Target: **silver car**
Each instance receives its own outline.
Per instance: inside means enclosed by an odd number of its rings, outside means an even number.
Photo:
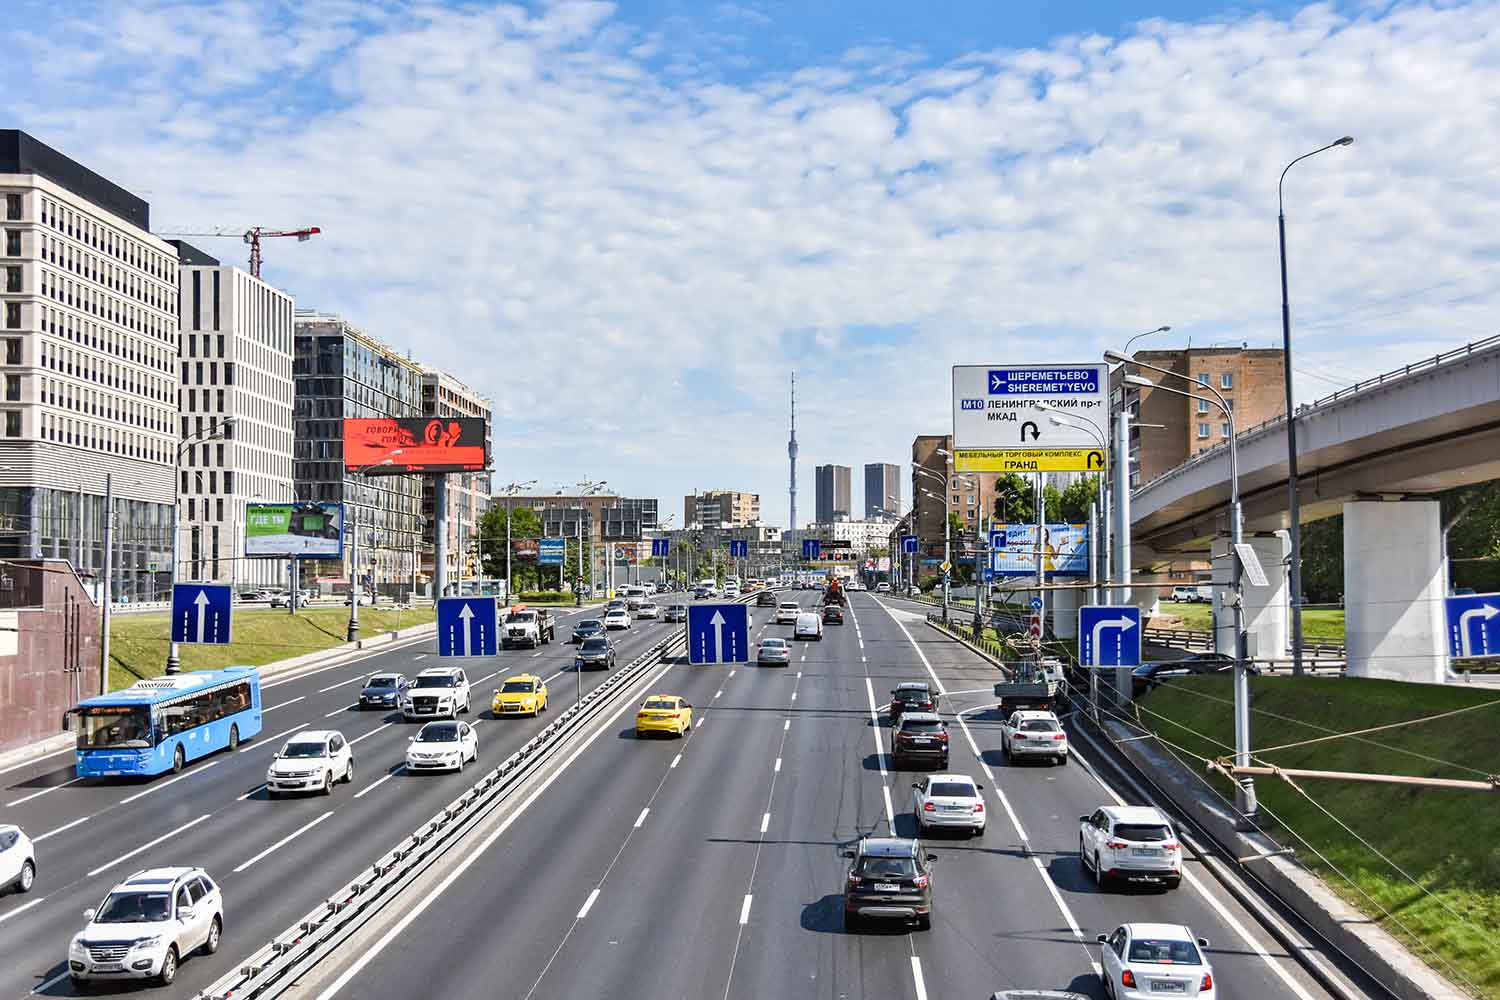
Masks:
[[[777,637],[762,639],[757,648],[757,665],[785,666],[789,665],[791,648],[785,639]]]

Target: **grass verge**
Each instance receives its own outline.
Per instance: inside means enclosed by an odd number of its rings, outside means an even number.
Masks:
[[[1206,631],[1213,627],[1211,606],[1206,603],[1181,603],[1162,601],[1161,605],[1162,613],[1150,619],[1149,628],[1178,628]],[[1313,609],[1303,608],[1303,635],[1309,641],[1343,642],[1345,638],[1345,610],[1323,608]]]
[[[232,664],[261,665],[344,644],[349,616],[348,607],[324,607],[301,610],[294,616],[283,610],[234,610],[232,644],[225,646],[181,645],[183,670],[212,669]],[[114,690],[164,673],[170,634],[168,613],[157,614],[123,615],[111,619],[110,690]],[[360,608],[360,635],[364,638],[433,621],[436,613],[431,607],[404,610]]]
[[[1336,891],[1444,975],[1486,998],[1500,998],[1500,943],[1493,930],[1500,925],[1500,801],[1495,793],[1309,779],[1298,781],[1306,796],[1282,778],[1259,778],[1256,785],[1268,832],[1297,849],[1297,855]],[[1267,753],[1262,761],[1286,767],[1485,780],[1500,757],[1500,692],[1362,679],[1277,678],[1252,678],[1253,746],[1272,747],[1318,737],[1469,709],[1457,715],[1389,731]],[[1190,753],[1209,758],[1225,754],[1233,739],[1230,679],[1226,677],[1193,677],[1159,687],[1139,703],[1142,723]],[[1400,875],[1397,867],[1412,875],[1418,885]],[[1203,767],[1179,752],[1198,771]]]

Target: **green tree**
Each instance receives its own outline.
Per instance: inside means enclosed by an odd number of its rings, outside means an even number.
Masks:
[[[503,578],[506,572],[506,524],[509,517],[512,540],[540,538],[542,533],[541,518],[535,510],[525,505],[515,505],[508,511],[503,504],[486,511],[479,522],[483,572],[486,577]],[[517,592],[523,589],[537,589],[537,583],[540,578],[539,569],[534,561],[511,559],[512,567],[516,579],[511,583],[512,592]]]
[[[1090,475],[1079,478],[1073,482],[1062,492],[1058,512],[1062,523],[1074,524],[1087,523],[1090,505],[1098,501],[1098,477]],[[1050,519],[1052,512],[1052,507],[1049,501],[1048,510]]]
[[[1001,523],[1032,523],[1035,519],[1034,485],[1031,479],[1013,473],[1008,473],[995,478],[995,494],[992,512],[994,520]]]

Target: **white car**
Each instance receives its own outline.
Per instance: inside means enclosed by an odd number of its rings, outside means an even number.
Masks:
[[[982,836],[986,828],[987,815],[980,791],[984,787],[965,774],[935,774],[912,783],[913,810],[917,821],[918,836],[925,837],[934,829],[951,827],[966,830],[975,836]]]
[[[881,582],[877,584],[875,589],[877,593],[891,593],[891,588],[889,582]]]
[[[1016,763],[1028,759],[1041,759],[1065,765],[1069,754],[1068,737],[1055,714],[1049,711],[1023,710],[1014,712],[1003,722],[1001,730],[1002,749],[1009,762]]]
[[[170,985],[175,978],[180,960],[199,948],[210,955],[218,950],[223,927],[223,904],[219,888],[201,868],[158,868],[138,871],[112,889],[97,908],[85,910],[86,927],[73,938],[68,949],[68,972],[76,984],[92,980],[155,979],[163,985]]]
[[[734,585],[727,585],[724,590],[724,598],[728,599],[733,598],[737,598],[741,596],[741,592],[739,587]]]
[[[778,603],[775,620],[776,624],[795,624],[801,612],[800,604],[785,601]]]
[[[1111,935],[1099,935],[1097,939],[1101,946],[1101,974],[1106,994],[1116,1000],[1155,1000],[1159,998],[1195,997],[1199,1000],[1216,1000],[1216,987],[1212,967],[1201,950],[1210,946],[1206,938],[1195,938],[1190,928],[1175,924],[1133,923],[1120,925]]]
[[[465,763],[477,760],[477,738],[473,727],[462,721],[428,722],[409,742],[406,757],[407,772],[427,770],[462,770]]]
[[[1079,853],[1082,866],[1091,872],[1100,888],[1116,881],[1158,886],[1168,890],[1180,885],[1182,852],[1180,841],[1174,826],[1166,816],[1154,807],[1102,806],[1089,815],[1080,817]]]
[[[20,893],[30,892],[35,882],[36,868],[34,848],[31,842],[19,827],[11,824],[0,824],[0,892],[13,888]]]
[[[794,626],[793,639],[813,639],[820,640],[823,636],[823,627],[821,615],[814,612],[802,612],[797,615]]]
[[[306,730],[290,738],[272,760],[267,770],[266,785],[268,797],[275,798],[284,792],[318,791],[326,795],[331,793],[336,782],[352,783],[354,771],[354,761],[351,748],[341,732],[329,730]]]
[[[631,629],[632,619],[630,612],[623,608],[608,610],[603,618],[605,629]]]
[[[659,606],[652,602],[648,601],[642,603],[637,610],[636,615],[637,619],[648,619],[655,620],[659,618],[660,614],[660,610]]]
[[[467,713],[470,709],[470,685],[465,673],[461,668],[431,668],[419,674],[408,689],[401,704],[403,719],[435,718],[455,719],[460,712]]]

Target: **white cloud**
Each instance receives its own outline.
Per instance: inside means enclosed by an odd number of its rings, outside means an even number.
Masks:
[[[769,517],[785,518],[786,373],[799,369],[803,490],[811,498],[811,465],[905,459],[912,435],[946,428],[948,365],[974,361],[1081,360],[1163,321],[1200,342],[1277,341],[1276,175],[1288,159],[1348,131],[1359,141],[1294,169],[1287,188],[1292,286],[1304,396],[1493,331],[1500,290],[1500,182],[1492,169],[1500,148],[1500,6],[1399,4],[1380,15],[1311,7],[1284,21],[1260,15],[1190,24],[1151,20],[1122,38],[1077,35],[1031,51],[989,47],[937,65],[917,53],[852,37],[844,57],[787,74],[740,78],[723,67],[739,36],[641,31],[603,3],[483,8],[336,3],[270,5],[228,1],[215,5],[133,4],[73,22],[63,6],[30,34],[0,102],[13,122],[151,199],[158,223],[320,225],[326,235],[308,245],[269,245],[267,274],[309,306],[340,311],[375,334],[455,372],[496,398],[499,475],[571,483],[584,474],[669,500],[696,485],[759,489]],[[906,343],[850,332],[863,326],[914,330]]]

